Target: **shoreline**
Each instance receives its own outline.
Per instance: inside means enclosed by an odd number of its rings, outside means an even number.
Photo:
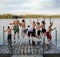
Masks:
[[[0,14],[0,19],[9,19],[22,18],[60,18],[60,15],[37,15],[33,14],[29,15],[18,15],[6,14],[2,14],[1,16]]]

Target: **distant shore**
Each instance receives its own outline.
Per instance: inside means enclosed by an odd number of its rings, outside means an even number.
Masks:
[[[33,14],[27,15],[18,15],[6,14],[2,14],[4,15],[0,15],[0,19],[8,19],[21,18],[60,18],[60,15],[37,15]]]

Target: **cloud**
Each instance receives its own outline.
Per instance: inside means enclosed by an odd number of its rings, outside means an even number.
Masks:
[[[16,14],[14,13],[19,14],[32,14],[30,13],[35,14],[60,14],[60,0],[7,0],[3,1],[5,0],[0,0],[0,13],[7,13]]]

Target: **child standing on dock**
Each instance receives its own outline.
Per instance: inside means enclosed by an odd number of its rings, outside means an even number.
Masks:
[[[19,20],[17,18],[12,22],[14,23],[10,23],[10,25],[14,25],[13,30],[14,28],[14,40],[17,32],[18,36],[18,40],[19,38]]]
[[[8,34],[7,38],[8,44],[11,43],[12,43],[11,35],[12,37],[11,32],[11,30],[14,30],[12,29],[8,26],[8,27],[5,32],[9,33]]]

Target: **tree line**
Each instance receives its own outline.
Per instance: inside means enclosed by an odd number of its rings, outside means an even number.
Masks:
[[[0,13],[0,19],[12,19],[16,17],[17,18],[60,18],[60,15],[33,15],[35,14],[27,15],[17,15],[7,14],[3,14],[1,15]]]

